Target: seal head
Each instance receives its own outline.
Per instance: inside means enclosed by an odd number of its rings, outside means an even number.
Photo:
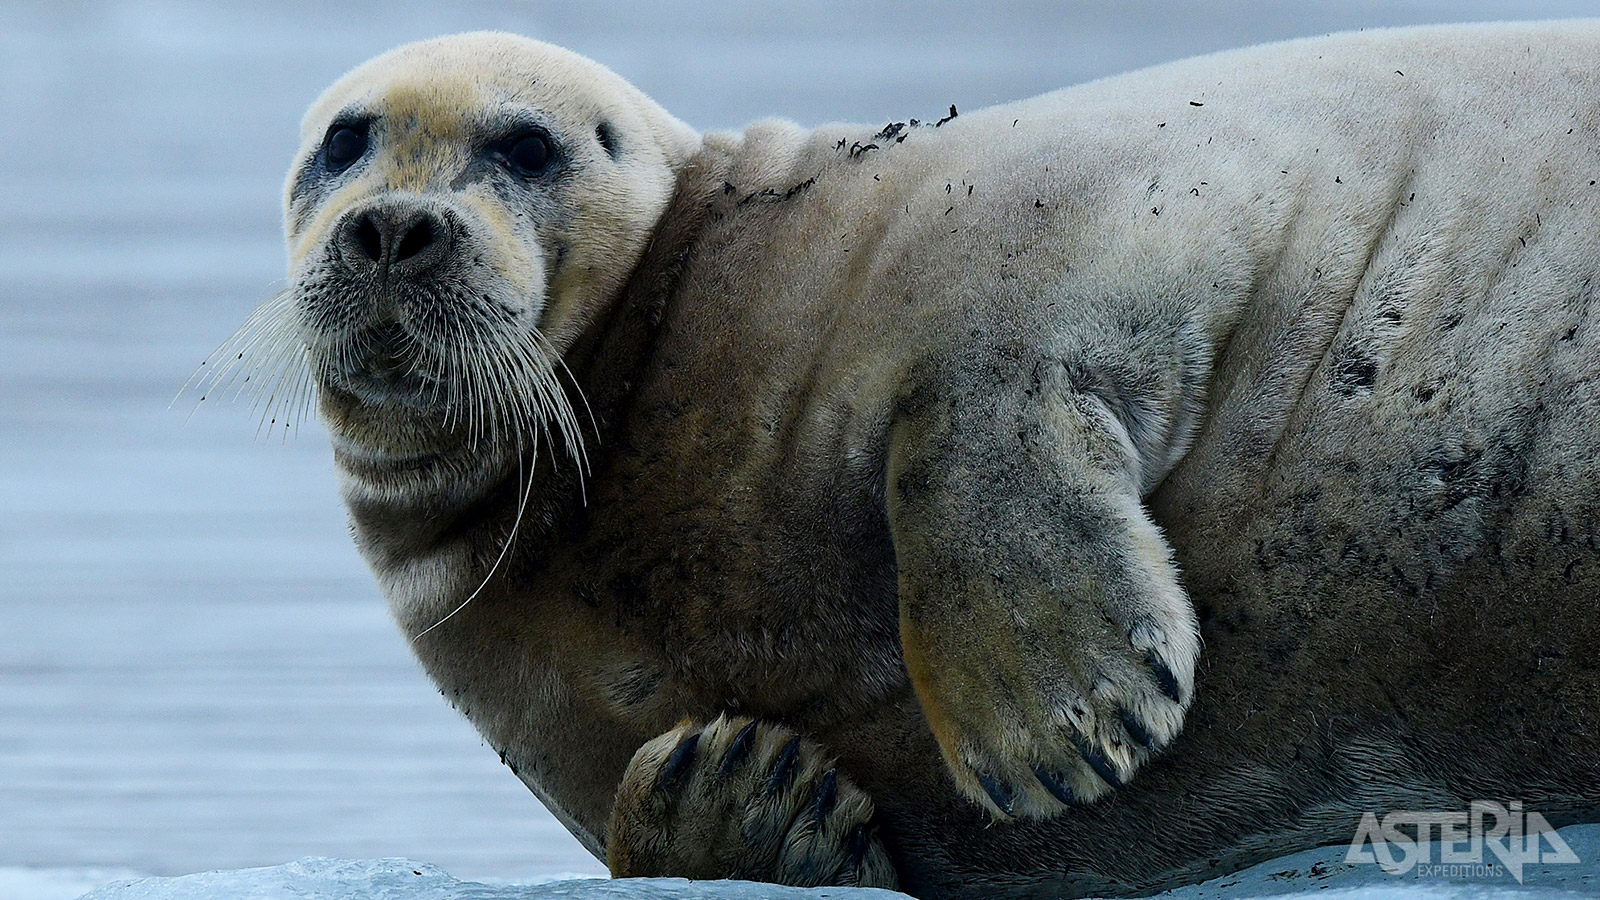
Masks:
[[[631,273],[674,189],[677,171],[698,146],[698,135],[607,69],[564,49],[508,34],[476,33],[402,46],[351,71],[323,94],[303,119],[301,148],[286,183],[285,216],[291,286],[283,310],[306,353],[344,474],[374,486],[441,458],[492,470],[506,463],[494,454],[524,453],[545,434],[558,438],[572,458],[581,457],[582,439],[560,358],[603,312]]]

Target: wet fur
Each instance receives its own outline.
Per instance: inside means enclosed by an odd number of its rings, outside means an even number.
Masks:
[[[429,490],[381,489],[340,454],[356,535],[407,634],[415,636],[482,583],[473,605],[412,644],[431,676],[527,784],[599,855],[608,817],[669,824],[619,783],[645,783],[670,757],[640,747],[731,710],[802,734],[877,805],[874,821],[904,889],[923,896],[1048,896],[1151,891],[1317,843],[1346,841],[1365,810],[1462,808],[1472,798],[1522,800],[1557,824],[1600,816],[1600,544],[1591,449],[1600,430],[1591,304],[1600,256],[1600,88],[1592,23],[1372,32],[1199,59],[916,127],[756,125],[687,150],[671,117],[649,111],[613,136],[621,150],[651,143],[674,188],[587,290],[550,284],[543,326],[594,410],[587,481],[575,465],[508,453],[441,453]],[[1150,608],[1181,624],[1185,589],[1204,641],[1181,734],[1123,790],[1068,810],[1013,767],[1042,750],[1017,722],[1040,722],[1040,683],[1076,688],[1082,647],[1131,684],[1151,683],[1122,651]],[[338,441],[449,450],[462,436],[324,402]],[[1030,817],[995,824],[994,793],[976,782],[985,760],[1027,790],[1012,797]],[[1086,759],[1065,777],[1094,798],[1105,781]],[[1130,602],[1081,604],[1083,574]],[[526,515],[504,568],[484,583],[521,507]],[[1131,768],[1145,753],[1100,762]]]

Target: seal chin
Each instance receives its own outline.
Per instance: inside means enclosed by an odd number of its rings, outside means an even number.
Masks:
[[[335,463],[340,476],[341,490],[347,501],[437,509],[470,501],[501,480],[504,473],[516,465],[512,453],[503,447],[472,449],[460,444],[445,447],[431,446],[415,434],[390,435],[359,429],[331,432]]]

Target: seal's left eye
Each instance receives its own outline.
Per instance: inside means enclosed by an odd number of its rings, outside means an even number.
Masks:
[[[351,165],[365,153],[368,142],[365,130],[343,125],[331,131],[326,140],[325,147],[325,159],[328,168],[335,172],[341,171]]]
[[[536,174],[544,170],[549,163],[551,156],[550,143],[540,134],[528,134],[514,141],[505,152],[505,159],[513,168],[526,175]]]

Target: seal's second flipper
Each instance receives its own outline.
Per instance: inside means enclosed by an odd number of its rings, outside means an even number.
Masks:
[[[704,727],[686,723],[645,744],[634,756],[617,791],[607,830],[607,860],[613,877],[675,877],[751,880],[800,886],[854,886],[896,888],[898,877],[871,823],[874,807],[869,797],[835,767],[823,748],[779,724],[723,715]]]

